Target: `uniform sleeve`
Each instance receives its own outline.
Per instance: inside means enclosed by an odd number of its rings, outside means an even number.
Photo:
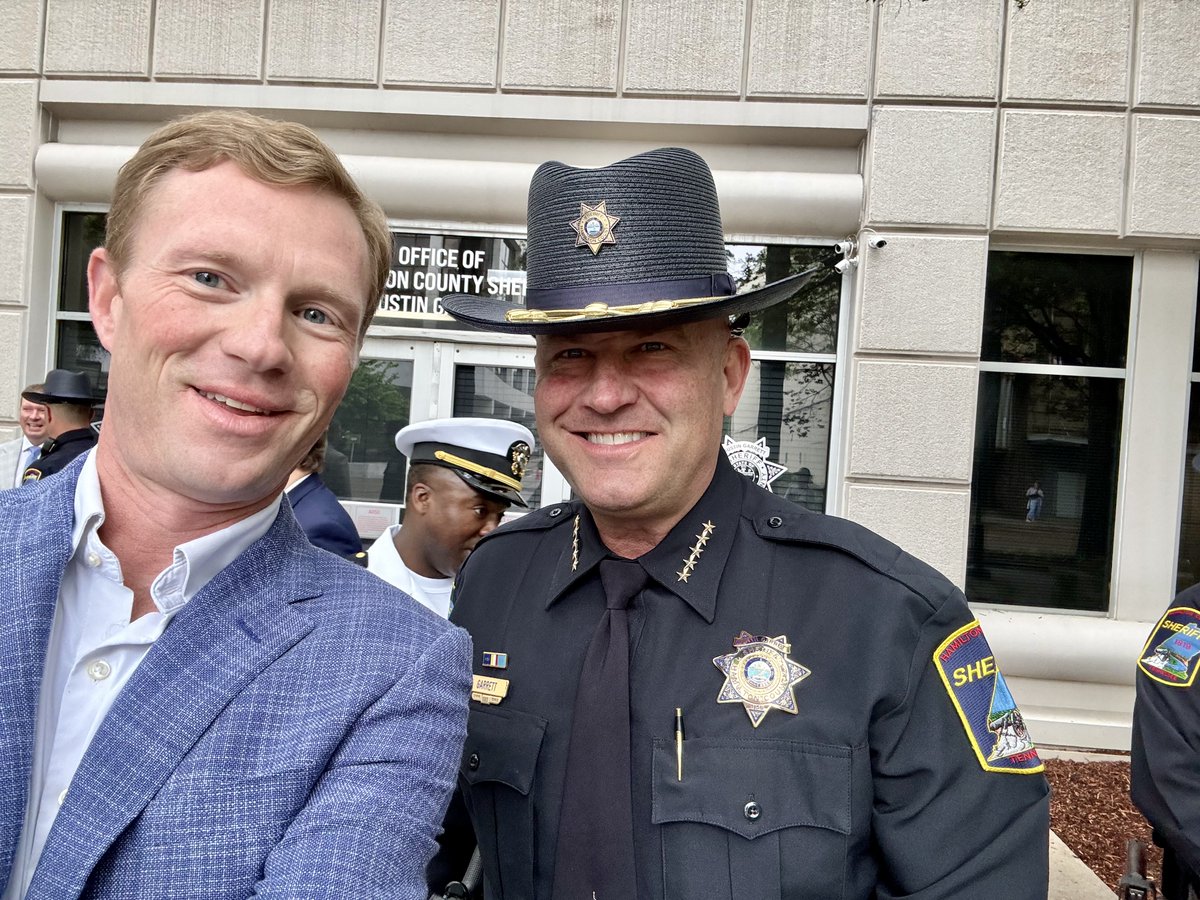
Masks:
[[[1200,687],[1196,683],[1196,669],[1200,662],[1191,658],[1174,684],[1171,669],[1155,652],[1159,645],[1170,641],[1200,615],[1192,609],[1193,603],[1178,601],[1156,627],[1139,659],[1136,686],[1131,762],[1131,791],[1133,800],[1155,829],[1156,836],[1164,840],[1193,872],[1200,873]]]
[[[255,898],[319,898],[343,897],[415,900],[427,898],[425,873],[456,775],[465,734],[470,672],[470,639],[464,631],[452,629],[433,642],[403,677],[353,724],[303,810],[296,817],[269,856]]]
[[[1025,729],[983,636],[960,592],[954,591],[921,627],[909,674],[905,700],[873,723],[874,830],[880,861],[878,898],[928,899],[1002,896],[1008,900],[1045,900],[1048,888],[1049,790],[1034,749],[1021,749],[1019,735]]]

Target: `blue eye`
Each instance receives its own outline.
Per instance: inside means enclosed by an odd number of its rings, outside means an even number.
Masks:
[[[207,287],[218,287],[221,281],[220,276],[208,271],[201,271],[193,273],[193,278],[199,283]]]
[[[325,312],[319,309],[313,308],[305,308],[301,314],[304,320],[316,324],[326,324],[329,320]]]

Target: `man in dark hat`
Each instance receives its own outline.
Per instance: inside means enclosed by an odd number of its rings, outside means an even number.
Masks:
[[[90,382],[85,373],[55,368],[47,374],[44,385],[41,389],[29,389],[22,393],[22,399],[45,406],[47,423],[45,433],[48,440],[43,443],[40,456],[24,471],[22,483],[39,481],[60,471],[78,456],[95,446],[97,442],[97,432],[91,427],[92,411],[97,400],[93,395]]]
[[[482,539],[459,575],[451,619],[473,633],[475,680],[459,789],[481,850],[487,897],[497,900],[657,900],[661,898],[1045,898],[1047,890],[1048,792],[1040,761],[982,631],[959,591],[937,572],[857,524],[805,511],[739,475],[720,453],[723,417],[733,414],[751,366],[750,350],[730,319],[791,298],[810,273],[737,295],[728,273],[717,199],[709,167],[690,151],[666,148],[590,171],[548,162],[535,173],[529,195],[527,308],[460,294],[441,300],[451,315],[480,327],[537,335],[535,401],[539,438],[580,499],[536,511]],[[448,833],[443,861],[465,854],[470,834]]]
[[[459,417],[424,421],[404,427],[395,436],[396,449],[410,460],[403,525],[391,527],[373,543],[368,553],[368,569],[444,617],[448,616],[453,579],[478,541],[497,527],[510,504],[528,507],[520,492],[521,481],[535,442],[531,431],[518,423],[497,419]]]

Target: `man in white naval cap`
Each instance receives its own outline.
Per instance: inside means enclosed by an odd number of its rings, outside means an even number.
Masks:
[[[373,543],[368,552],[368,569],[444,617],[448,616],[454,578],[478,540],[496,528],[509,504],[528,506],[520,494],[521,481],[535,442],[531,430],[515,422],[482,418],[444,418],[411,424],[396,433],[396,448],[410,460],[403,525],[392,526]]]

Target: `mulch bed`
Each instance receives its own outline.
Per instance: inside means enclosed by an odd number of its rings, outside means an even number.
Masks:
[[[1126,842],[1132,838],[1146,845],[1146,875],[1157,883],[1160,879],[1161,851],[1151,843],[1151,828],[1129,799],[1130,766],[1127,760],[1083,762],[1055,758],[1045,760],[1046,775],[1052,787],[1051,808],[1051,827],[1063,842],[1115,892],[1126,867]]]

